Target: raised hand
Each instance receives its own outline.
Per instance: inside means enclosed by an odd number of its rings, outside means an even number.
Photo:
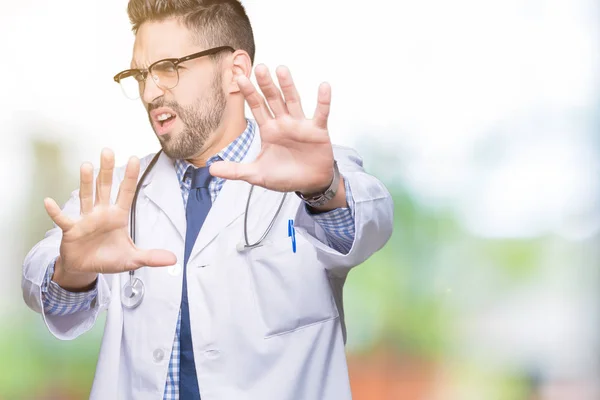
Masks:
[[[238,84],[259,126],[262,146],[260,153],[254,162],[246,164],[227,162],[218,162],[211,165],[210,171],[212,175],[227,179],[242,180],[272,190],[285,192],[296,191],[306,194],[322,192],[330,185],[333,179],[333,151],[327,126],[331,100],[331,87],[326,83],[321,84],[318,91],[318,103],[313,119],[306,119],[300,99],[289,70],[285,67],[279,67],[276,72],[281,90],[275,85],[266,66],[258,65],[255,69],[255,76],[268,105],[247,77],[241,76],[238,80]]]
[[[93,167],[88,162],[82,165],[80,171],[80,202],[81,214],[79,220],[73,220],[64,213],[53,199],[47,198],[44,202],[47,213],[63,232],[59,258],[57,259],[53,280],[65,289],[82,290],[94,282],[98,273],[118,273],[137,269],[143,266],[164,266],[176,264],[176,256],[171,252],[164,250],[143,250],[136,247],[130,237],[128,230],[129,213],[136,187],[140,167],[139,160],[133,156],[128,162],[124,179],[120,185],[116,203],[110,205],[110,200],[114,163],[114,154],[109,149],[102,150],[100,170],[96,180],[96,195],[93,199]]]

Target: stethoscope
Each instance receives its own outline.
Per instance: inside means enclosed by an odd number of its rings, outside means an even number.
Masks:
[[[121,296],[121,301],[123,306],[129,309],[133,309],[139,306],[144,298],[145,290],[145,286],[141,278],[135,276],[135,270],[129,271],[129,281],[122,287]],[[248,212],[254,185],[251,185],[246,204],[244,220],[244,241],[237,244],[236,248],[238,252],[241,252],[262,246],[263,242],[273,227],[286,199],[287,193],[284,192],[276,212],[270,223],[264,233],[255,243],[251,244],[249,242],[247,225],[248,219]],[[161,149],[153,158],[144,172],[136,187],[136,190],[132,202],[130,213],[130,227],[129,232],[134,245],[136,242],[136,209],[138,194],[148,174],[156,164],[162,151]]]

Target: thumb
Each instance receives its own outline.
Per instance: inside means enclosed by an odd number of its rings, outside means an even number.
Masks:
[[[134,257],[134,264],[139,267],[143,266],[154,267],[161,267],[173,265],[178,261],[174,253],[166,250],[150,249],[152,250],[144,250],[138,249]]]
[[[230,180],[241,180],[249,182],[253,181],[253,177],[257,175],[257,168],[255,163],[244,164],[235,162],[225,161],[221,161],[211,164],[209,171],[212,176]]]

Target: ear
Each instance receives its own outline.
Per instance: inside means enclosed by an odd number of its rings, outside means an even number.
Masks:
[[[243,50],[236,50],[233,54],[231,61],[230,74],[228,74],[227,91],[231,94],[241,92],[237,83],[237,79],[240,75],[244,75],[249,78],[250,78],[252,70],[252,63],[248,53]]]

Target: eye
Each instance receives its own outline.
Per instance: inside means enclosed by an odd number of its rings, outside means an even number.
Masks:
[[[173,63],[169,61],[165,61],[154,65],[152,69],[155,73],[174,73],[178,69]]]

